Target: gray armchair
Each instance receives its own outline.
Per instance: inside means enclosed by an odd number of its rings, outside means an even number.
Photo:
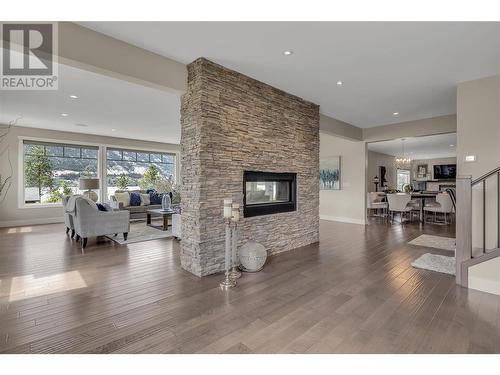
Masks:
[[[129,221],[130,213],[127,211],[99,211],[95,203],[83,197],[79,197],[75,202],[74,225],[77,236],[77,239],[82,238],[82,248],[86,247],[88,237],[93,237],[119,233],[123,233],[125,241],[126,240],[130,227]]]
[[[68,195],[64,195],[62,199],[62,203],[64,211],[64,221],[66,229],[66,235],[71,229],[71,238],[73,238],[75,234],[75,230],[73,220],[73,209],[68,206],[68,203],[70,199],[70,197],[76,197],[81,195],[72,196]]]

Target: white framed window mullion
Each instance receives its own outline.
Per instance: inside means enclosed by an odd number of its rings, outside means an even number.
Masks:
[[[107,167],[106,169],[107,161],[107,146],[101,145],[98,152],[98,175],[101,181],[100,188],[101,202],[108,202],[107,189]]]

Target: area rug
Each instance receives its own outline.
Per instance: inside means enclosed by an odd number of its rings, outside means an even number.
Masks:
[[[140,222],[130,222],[130,232],[128,233],[128,237],[126,241],[124,240],[123,233],[119,233],[117,236],[111,235],[107,235],[106,237],[120,244],[124,245],[134,243],[147,241],[164,238],[168,238],[173,237],[171,229],[164,231],[155,228],[147,225],[144,221]]]
[[[409,242],[409,244],[414,245],[440,249],[450,251],[455,251],[456,245],[455,246],[456,239],[454,238],[444,237],[424,234]]]
[[[426,253],[410,264],[416,268],[428,270],[453,275],[455,275],[455,258],[447,256]]]

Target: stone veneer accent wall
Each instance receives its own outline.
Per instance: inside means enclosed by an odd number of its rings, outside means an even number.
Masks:
[[[319,106],[201,58],[188,65],[188,89],[181,101],[181,125],[182,224],[181,263],[183,268],[198,276],[202,276],[222,271],[224,264],[224,244],[223,199],[229,197],[243,205],[243,170],[273,172],[297,172],[297,189],[298,211],[242,219],[239,233],[240,245],[250,238],[260,242],[273,254],[319,241]]]

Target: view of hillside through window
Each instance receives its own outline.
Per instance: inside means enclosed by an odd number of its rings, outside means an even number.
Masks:
[[[156,183],[162,180],[168,180],[173,181],[175,160],[175,155],[166,153],[131,150],[115,149],[109,148],[107,151],[107,192],[108,196],[113,195],[116,190],[136,190],[152,188],[157,188]]]
[[[78,194],[82,192],[78,189],[79,177],[97,177],[98,163],[98,148],[90,146],[82,146],[62,144],[25,141],[23,146],[24,150],[24,200],[26,204],[47,203],[56,203],[60,202],[63,195]]]
[[[24,204],[38,204],[59,203],[64,195],[83,194],[79,189],[79,178],[84,177],[101,178],[98,174],[99,156],[99,148],[95,146],[89,146],[31,141],[24,141],[23,147],[24,177]],[[159,190],[166,186],[170,186],[174,183],[175,163],[175,155],[167,153],[106,148],[106,169],[105,174],[107,185],[107,198],[117,190],[135,190],[153,188]],[[95,191],[99,196],[99,191]]]

